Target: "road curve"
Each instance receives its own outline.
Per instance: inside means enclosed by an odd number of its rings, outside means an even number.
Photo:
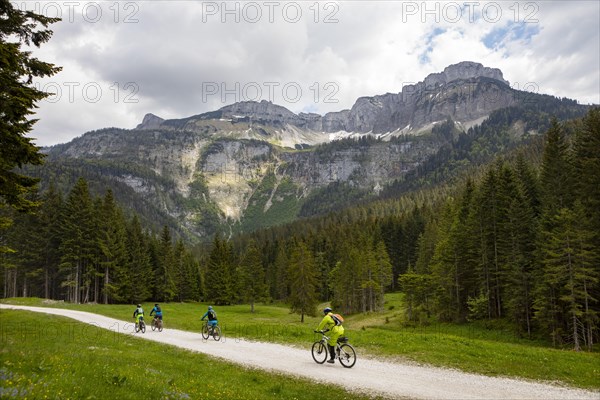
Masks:
[[[343,368],[339,363],[318,365],[312,360],[308,346],[304,349],[270,343],[226,338],[219,342],[212,340],[203,340],[199,333],[164,328],[160,333],[147,329],[145,334],[135,334],[131,323],[91,313],[73,310],[0,304],[0,309],[17,309],[63,316],[75,319],[80,322],[128,335],[134,335],[144,339],[172,345],[192,351],[204,353],[232,362],[255,368],[298,376],[314,381],[339,385],[351,390],[380,395],[391,398],[428,399],[537,399],[600,400],[600,393],[508,378],[490,377],[441,368],[386,362],[369,359],[359,358],[355,366],[350,369]]]

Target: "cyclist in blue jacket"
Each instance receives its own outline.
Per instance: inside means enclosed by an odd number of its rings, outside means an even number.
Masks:
[[[150,313],[150,316],[153,316],[153,313],[155,313],[155,317],[160,320],[162,321],[162,311],[158,303],[156,303]]]
[[[202,316],[201,320],[204,321],[207,317],[208,319],[208,326],[212,328],[218,324],[217,315],[212,306],[208,306],[208,309],[206,313]]]

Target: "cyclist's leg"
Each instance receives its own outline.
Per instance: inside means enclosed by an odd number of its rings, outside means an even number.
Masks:
[[[330,361],[335,359],[335,351],[337,344],[337,342],[338,338],[342,336],[344,332],[344,330],[343,326],[336,326],[331,329],[330,334],[330,340],[328,341],[328,345],[330,353],[331,359]]]
[[[344,330],[343,326],[334,326],[329,333],[329,338],[328,344],[331,346],[336,346],[338,338],[344,335]]]
[[[334,363],[335,361],[335,346],[333,346],[328,344],[329,353],[330,355],[330,359],[326,362],[330,363]]]

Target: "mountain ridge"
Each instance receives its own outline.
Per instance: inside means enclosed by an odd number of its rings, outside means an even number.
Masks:
[[[68,143],[45,149],[48,161],[38,172],[44,186],[59,178],[65,191],[79,175],[93,181],[90,186],[101,193],[103,187],[116,187],[115,195],[122,203],[144,215],[146,223],[169,225],[182,236],[195,240],[208,237],[218,230],[231,232],[246,231],[283,223],[357,202],[376,198],[388,185],[406,178],[420,180],[414,172],[425,168],[434,175],[438,164],[427,162],[464,135],[469,136],[471,126],[480,124],[490,115],[506,110],[508,116],[485,131],[498,139],[470,137],[468,141],[485,150],[477,162],[485,161],[497,152],[540,132],[553,114],[562,120],[582,115],[588,108],[568,99],[517,91],[511,88],[498,70],[471,63],[462,63],[463,72],[450,67],[399,93],[359,98],[352,109],[329,114],[327,123],[351,126],[355,130],[328,132],[307,127],[323,127],[316,114],[295,114],[284,107],[265,102],[234,103],[215,111],[181,119],[164,120],[153,114],[147,114],[135,130],[107,128],[89,132]],[[484,148],[491,139],[493,147]],[[469,160],[457,160],[459,166]]]
[[[349,135],[355,133],[363,134],[370,133],[378,134],[393,133],[400,134],[418,131],[429,124],[442,121],[448,113],[456,120],[464,124],[468,124],[488,115],[490,111],[512,105],[517,102],[510,86],[499,69],[486,67],[479,63],[465,61],[446,67],[442,72],[430,74],[422,81],[415,84],[405,85],[399,93],[388,93],[380,95],[359,97],[351,108],[327,113],[323,116],[313,113],[295,113],[284,107],[265,100],[259,101],[243,101],[224,106],[217,110],[179,119],[163,120],[153,114],[147,114],[136,129],[152,129],[160,127],[194,128],[189,122],[201,120],[212,120],[247,121],[282,129],[290,126],[323,134],[320,142],[328,142],[328,133],[344,132]],[[426,118],[422,109],[428,102],[427,95],[435,94],[449,104],[444,105],[430,118]],[[476,91],[484,92],[483,100],[489,104],[482,104],[478,102],[483,96],[475,96]],[[502,95],[498,94],[503,90],[510,93]],[[480,111],[468,113],[467,109]]]

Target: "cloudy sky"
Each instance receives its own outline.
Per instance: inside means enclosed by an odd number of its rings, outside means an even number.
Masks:
[[[448,65],[466,60],[501,69],[513,88],[573,98],[582,103],[600,104],[600,1],[461,1],[455,2],[415,1],[216,1],[11,1],[17,8],[34,10],[49,16],[60,16],[63,20],[53,26],[54,34],[50,41],[34,52],[37,57],[64,67],[59,74],[36,83],[39,87],[55,94],[39,103],[38,122],[30,136],[43,146],[66,142],[88,131],[105,127],[134,128],[148,112],[164,118],[179,118],[214,110],[239,100],[270,100],[295,112],[327,112],[350,108],[357,97],[401,91],[404,85],[421,81],[428,74],[441,71]]]

